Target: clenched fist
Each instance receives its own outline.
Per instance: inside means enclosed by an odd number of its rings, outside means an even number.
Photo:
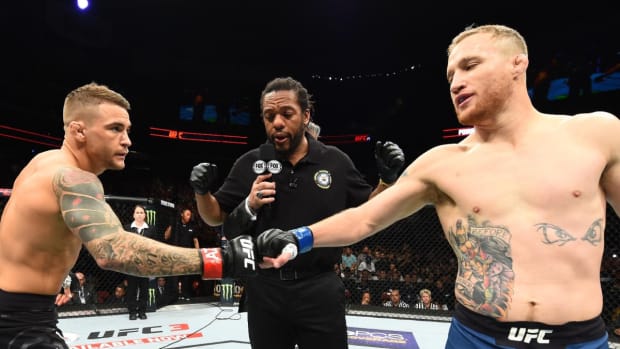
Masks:
[[[203,195],[213,190],[213,187],[218,177],[218,170],[217,165],[209,163],[201,163],[193,167],[190,177],[189,182],[193,189],[196,194]]]

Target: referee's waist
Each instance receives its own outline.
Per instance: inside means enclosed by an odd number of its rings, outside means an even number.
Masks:
[[[329,272],[333,272],[333,270],[326,268],[321,268],[312,266],[304,267],[292,267],[284,266],[278,269],[274,268],[264,269],[259,269],[259,274],[266,277],[276,279],[288,281],[293,280],[297,280],[310,278],[323,273]]]

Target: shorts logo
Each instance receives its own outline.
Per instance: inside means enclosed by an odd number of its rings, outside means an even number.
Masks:
[[[146,219],[145,219],[148,225],[153,226],[155,225],[156,219],[156,213],[158,213],[154,210],[149,210],[146,210]]]
[[[509,333],[508,340],[518,342],[529,343],[533,340],[535,340],[535,343],[542,344],[546,344],[550,343],[549,339],[544,338],[548,334],[552,334],[553,330],[534,329],[511,327]]]
[[[322,189],[329,189],[331,185],[332,181],[332,178],[330,173],[326,170],[321,170],[316,172],[314,176],[314,180],[318,187]]]

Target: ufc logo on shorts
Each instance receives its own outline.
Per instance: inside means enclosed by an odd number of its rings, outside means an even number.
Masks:
[[[532,329],[512,327],[509,332],[508,340],[518,342],[531,343],[533,339],[535,343],[542,344],[547,344],[551,342],[544,337],[548,334],[550,334],[554,331],[552,330]]]
[[[244,259],[244,268],[248,269],[249,265],[253,271],[257,269],[255,267],[254,252],[254,247],[253,243],[251,239],[240,239],[240,243],[242,247],[242,251],[248,256]]]

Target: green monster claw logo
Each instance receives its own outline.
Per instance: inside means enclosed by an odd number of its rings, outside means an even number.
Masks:
[[[227,282],[220,285],[221,288],[221,292],[222,300],[230,302],[233,298],[233,295],[234,287],[233,283]]]
[[[156,290],[153,288],[149,288],[148,291],[148,304],[150,305],[154,305],[156,302]]]
[[[146,211],[146,221],[148,225],[153,226],[155,225],[156,219],[156,213],[158,213],[154,210],[149,209],[147,210]]]

